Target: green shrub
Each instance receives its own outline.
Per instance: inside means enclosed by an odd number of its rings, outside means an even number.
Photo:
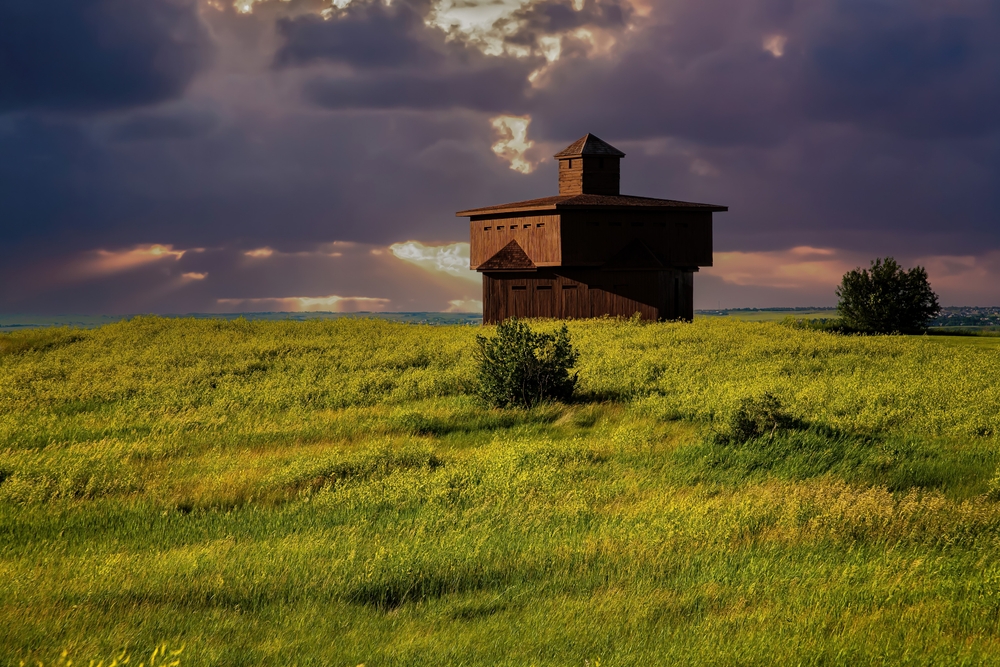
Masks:
[[[569,374],[578,359],[578,354],[572,347],[567,327],[563,326],[553,334],[534,331],[525,323],[512,318],[498,325],[495,336],[491,338],[480,335],[476,337],[477,346],[474,355],[478,365],[478,382],[477,393],[490,405],[501,408],[511,406],[530,407],[546,399],[566,400],[571,397],[577,382],[577,373]]]
[[[729,437],[733,442],[744,443],[764,435],[773,436],[775,432],[790,425],[792,421],[791,417],[783,411],[783,407],[779,399],[769,392],[759,395],[742,399],[738,407],[729,420]]]

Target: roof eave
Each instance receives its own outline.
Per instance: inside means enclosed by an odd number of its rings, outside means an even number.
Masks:
[[[549,204],[522,206],[506,206],[464,210],[456,213],[456,217],[468,217],[514,213],[523,213],[537,211],[577,210],[588,209],[613,210],[670,210],[720,212],[727,212],[729,207],[717,205],[685,202],[667,206],[649,206],[622,204],[605,204],[558,202]]]
[[[493,273],[523,273],[538,272],[538,267],[526,268],[491,268],[480,266],[473,269],[477,272],[482,273],[486,272]]]
[[[549,205],[518,207],[490,208],[482,209],[474,209],[456,212],[456,217],[471,217],[475,216],[516,212],[547,211],[555,210],[557,205]]]
[[[661,211],[665,210],[678,211],[697,211],[720,212],[728,211],[728,207],[720,206],[697,204],[692,204],[683,205],[663,206],[621,205],[609,204],[605,205],[599,204],[559,204],[556,208],[561,210],[572,209],[627,210],[642,210]]]

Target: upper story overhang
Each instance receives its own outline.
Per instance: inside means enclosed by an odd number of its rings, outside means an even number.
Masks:
[[[663,210],[717,212],[728,212],[728,207],[719,205],[624,195],[579,194],[548,197],[460,211],[456,213],[456,217],[469,217],[473,219],[486,219],[512,214],[523,214],[535,212],[548,213],[564,210]]]

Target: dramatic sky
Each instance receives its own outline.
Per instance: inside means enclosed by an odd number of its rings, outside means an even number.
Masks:
[[[213,312],[277,310],[476,310],[480,296],[479,278],[468,270],[468,225],[456,210],[555,194],[554,153],[588,131],[623,149],[623,193],[726,204],[731,211],[715,215],[715,266],[696,275],[696,307],[831,305],[841,273],[883,255],[925,266],[944,305],[1000,305],[1000,3],[991,0],[294,0],[0,0],[0,312],[58,313]]]

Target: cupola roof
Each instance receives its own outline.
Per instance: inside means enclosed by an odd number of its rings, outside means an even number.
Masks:
[[[621,158],[626,154],[592,134],[588,133],[573,143],[565,149],[554,155],[555,158],[569,158],[587,155],[616,157]]]

